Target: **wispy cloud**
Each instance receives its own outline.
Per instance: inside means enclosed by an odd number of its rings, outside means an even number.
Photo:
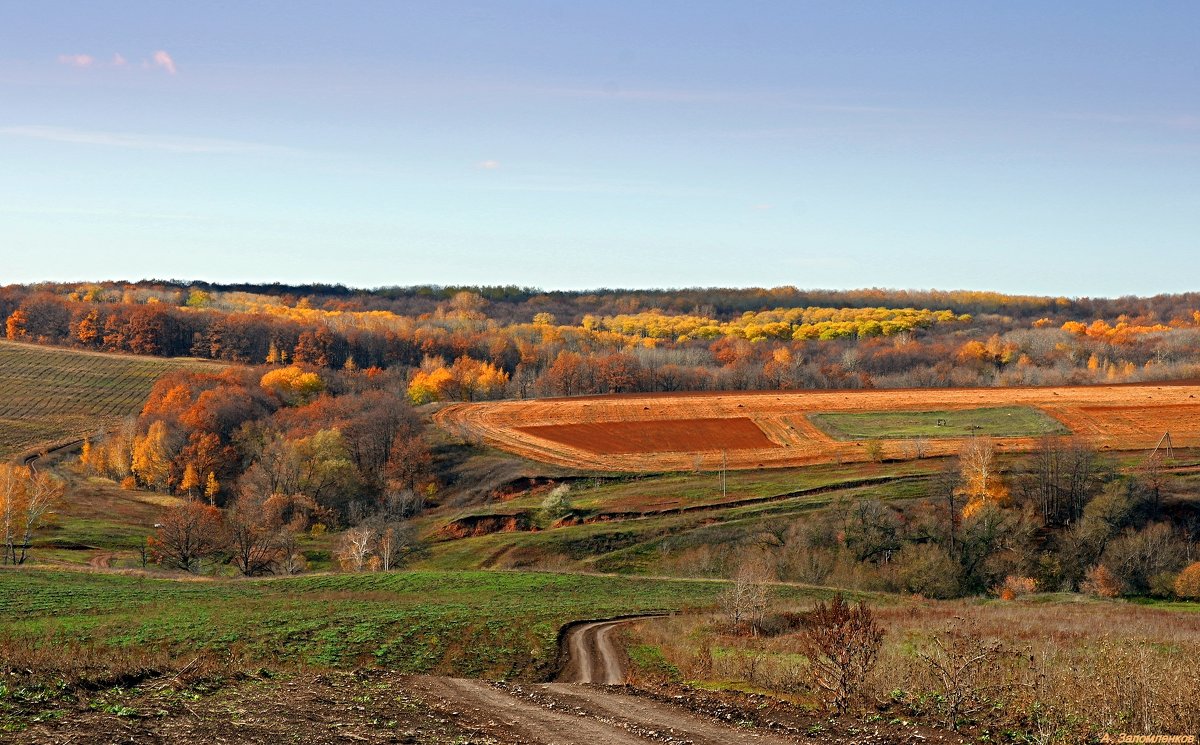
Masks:
[[[173,59],[169,53],[163,50],[159,50],[154,52],[152,59],[154,65],[162,68],[172,75],[177,73],[176,65]]]
[[[59,63],[64,65],[81,68],[91,67],[95,62],[95,58],[87,54],[61,54],[57,57]]]
[[[484,170],[495,170],[501,167],[500,161],[490,159],[477,163],[477,168]]]
[[[76,144],[196,154],[293,154],[297,152],[289,148],[236,140],[136,133],[123,133],[85,130],[63,127],[36,125],[0,127],[0,135]]]
[[[116,51],[108,61],[98,60],[94,55],[83,53],[58,55],[57,59],[60,64],[77,68],[105,67],[120,68],[129,68],[128,59],[122,54]],[[141,62],[141,68],[146,70],[161,69],[171,75],[177,74],[177,66],[172,56],[166,50],[156,50],[149,59],[143,58]]]

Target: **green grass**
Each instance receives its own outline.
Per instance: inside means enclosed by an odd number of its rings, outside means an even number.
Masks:
[[[850,487],[737,506],[683,513],[667,513],[644,518],[594,522],[540,531],[505,532],[432,543],[427,555],[415,565],[421,568],[448,570],[514,566],[521,567],[544,566],[547,561],[559,565],[631,574],[663,574],[662,562],[669,552],[703,544],[735,546],[737,542],[782,520],[803,519],[841,499],[905,500],[926,496],[927,488],[923,480],[906,480],[892,483]],[[921,467],[929,467],[930,461],[923,461]]]
[[[138,411],[155,381],[165,373],[181,369],[219,370],[221,363],[189,359],[172,359],[100,354],[0,340],[0,457],[40,445],[89,434],[105,424]]]
[[[675,473],[578,480],[571,484],[568,498],[575,514],[586,517],[617,513],[664,513],[683,508],[718,507],[724,503],[758,499],[767,499],[805,490],[833,488],[867,479],[928,475],[938,472],[944,465],[938,458],[890,463],[823,464],[801,468],[731,471],[727,473],[726,493],[722,493],[720,478],[716,473]],[[455,519],[472,516],[537,513],[547,492],[541,491],[512,499],[455,510],[440,511],[419,521],[423,531],[430,532]]]
[[[572,620],[711,605],[721,583],[520,572],[413,572],[315,575],[271,580],[182,581],[95,573],[18,570],[0,572],[0,632],[114,645],[149,645],[183,653],[195,650],[234,651],[256,659],[336,667],[376,665],[413,673],[431,672],[505,678],[538,678],[549,672],[556,658],[558,628]]]
[[[812,423],[835,439],[844,440],[965,437],[973,434],[1000,437],[1022,437],[1052,434],[1070,434],[1066,427],[1039,409],[1026,406],[1013,406],[941,411],[905,411],[810,414],[809,418]]]

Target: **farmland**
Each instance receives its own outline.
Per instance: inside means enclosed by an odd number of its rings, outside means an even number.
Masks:
[[[220,370],[220,363],[188,359],[167,359],[105,354],[51,348],[43,346],[0,341],[0,457],[68,438],[81,437],[139,410],[154,381],[167,372],[182,369]]]
[[[436,672],[505,678],[538,678],[548,673],[556,660],[558,629],[571,620],[657,610],[673,610],[710,605],[721,586],[710,582],[502,572],[409,572],[380,575],[320,575],[272,580],[183,582],[108,574],[38,571],[0,571],[0,612],[6,619],[3,634],[121,646],[134,645],[185,653],[194,650],[238,653],[256,660],[338,667],[370,663],[410,673]]]
[[[879,439],[965,437],[973,435],[1000,437],[1026,437],[1068,434],[1067,428],[1040,410],[1025,406],[936,411],[896,411],[853,413],[823,413],[810,415],[810,421],[836,440]]]
[[[920,389],[735,393],[650,394],[456,404],[435,413],[435,421],[449,429],[523,457],[591,471],[650,472],[719,469],[724,462],[730,469],[775,468],[870,460],[862,439],[880,439],[882,458],[913,458],[912,438],[923,437],[923,456],[956,454],[968,433],[982,432],[996,437],[999,452],[1022,452],[1034,446],[1037,434],[1078,434],[1104,450],[1149,449],[1168,431],[1177,447],[1200,445],[1200,386],[1183,384],[929,390]],[[670,432],[666,446],[643,433]],[[838,433],[836,438],[814,424],[813,417]],[[724,434],[713,421],[728,421]],[[937,419],[947,420],[949,427],[937,427]],[[752,423],[758,434],[746,429]]]

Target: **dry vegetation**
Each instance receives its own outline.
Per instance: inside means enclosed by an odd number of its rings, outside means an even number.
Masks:
[[[434,416],[439,424],[521,456],[576,468],[647,472],[721,468],[724,458],[730,468],[776,467],[917,457],[916,438],[875,442],[835,441],[806,418],[816,413],[963,410],[1020,405],[1037,409],[1104,450],[1150,449],[1169,430],[1176,447],[1200,445],[1200,385],[1131,385],[1074,387],[919,390],[883,390],[636,395],[460,404],[445,407]],[[963,447],[964,437],[922,437],[919,455],[954,455]],[[1004,453],[1031,450],[1036,444],[1036,437],[999,437],[996,447]],[[673,434],[667,446],[659,444],[647,434],[666,428]],[[753,423],[763,437],[745,436],[745,423]],[[711,424],[716,419],[730,423],[726,434]]]
[[[1200,708],[1196,707],[1197,683],[1200,678],[1200,628],[1195,611],[1168,610],[1121,603],[1039,597],[1017,602],[902,602],[875,608],[875,615],[885,634],[879,660],[858,689],[852,711],[869,719],[916,718],[991,739],[1031,742],[1074,742],[1108,733],[1189,734],[1200,730]],[[803,608],[768,614],[758,635],[733,633],[723,615],[688,615],[642,622],[630,631],[643,682],[730,690],[765,691],[818,711],[830,700],[806,654]]]

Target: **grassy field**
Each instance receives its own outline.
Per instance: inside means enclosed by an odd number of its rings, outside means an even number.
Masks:
[[[220,363],[189,359],[171,359],[104,354],[0,341],[0,457],[44,444],[91,433],[103,425],[139,410],[155,380],[165,373],[180,369],[220,370]]]
[[[981,435],[1000,437],[1026,437],[1053,434],[1070,434],[1065,426],[1040,410],[1027,406],[1013,406],[937,411],[894,411],[810,414],[808,418],[816,426],[837,440],[900,439],[921,437],[934,438],[951,438]]]
[[[29,570],[0,572],[0,634],[124,646],[133,645],[186,653],[195,650],[228,651],[254,659],[330,667],[381,666],[412,673],[431,672],[503,678],[537,678],[547,673],[556,660],[558,629],[568,621],[650,611],[710,606],[722,583],[515,572],[414,572],[325,575],[254,581],[181,581],[109,574]],[[804,590],[788,589],[784,593],[797,599]]]

